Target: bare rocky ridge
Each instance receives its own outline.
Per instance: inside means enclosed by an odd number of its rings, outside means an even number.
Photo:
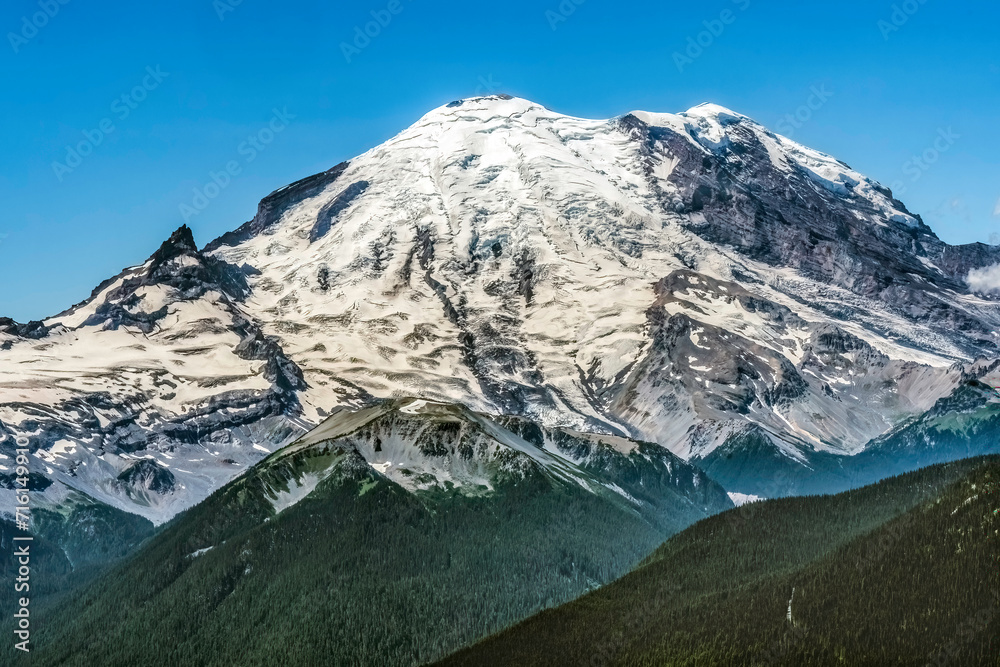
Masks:
[[[358,411],[339,409],[306,436],[271,457],[258,468],[278,476],[267,492],[278,512],[306,498],[319,482],[344,462],[343,455],[413,493],[456,491],[469,496],[489,495],[499,487],[536,475],[611,499],[645,515],[653,522],[670,524],[674,528],[733,506],[723,489],[709,479],[704,472],[654,444],[542,426],[520,417],[499,417],[475,413],[460,405],[436,403],[412,397],[378,403]],[[304,464],[305,460],[320,458],[326,462]]]

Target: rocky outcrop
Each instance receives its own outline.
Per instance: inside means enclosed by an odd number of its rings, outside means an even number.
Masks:
[[[237,229],[222,235],[208,244],[204,250],[208,253],[225,246],[235,246],[241,242],[263,233],[279,221],[282,215],[290,208],[309,198],[316,196],[340,177],[349,165],[344,162],[326,171],[310,176],[278,189],[261,200],[254,218]]]

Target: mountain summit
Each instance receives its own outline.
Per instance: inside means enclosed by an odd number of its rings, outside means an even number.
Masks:
[[[263,199],[253,220],[198,250],[184,227],[150,261],[103,284],[87,302],[39,325],[0,324],[0,434],[28,437],[51,478],[158,521],[195,502],[256,459],[319,423],[336,408],[363,408],[377,399],[415,396],[484,413],[519,415],[552,426],[655,441],[683,459],[705,462],[736,491],[783,495],[795,485],[761,482],[775,466],[804,474],[822,461],[837,469],[871,442],[996,369],[976,358],[996,358],[1000,315],[993,298],[975,294],[965,282],[970,271],[1000,264],[1000,247],[947,245],[886,188],[833,158],[778,135],[740,114],[709,103],[678,114],[635,112],[604,121],[572,118],[519,98],[493,96],[457,101],[431,111],[403,133],[349,162],[280,189]],[[166,496],[128,494],[109,483],[139,459],[155,462],[177,480]]]

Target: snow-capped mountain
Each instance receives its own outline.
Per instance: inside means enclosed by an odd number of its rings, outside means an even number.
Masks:
[[[547,425],[654,441],[684,459],[699,461],[748,440],[801,467],[818,455],[843,457],[861,452],[868,442],[930,409],[979,372],[975,358],[997,356],[1000,303],[965,284],[970,270],[1000,264],[1000,247],[946,245],[885,188],[833,158],[775,134],[743,115],[709,104],[678,114],[631,113],[611,120],[572,119],[522,99],[491,95],[437,108],[392,140],[344,164],[281,189],[262,200],[255,219],[199,250],[185,227],[148,261],[100,286],[88,301],[42,323],[0,322],[0,431],[6,456],[17,437],[28,438],[44,475],[108,503],[161,520],[198,501],[249,464],[323,420],[332,410],[405,396],[464,405],[479,413],[520,415]]]

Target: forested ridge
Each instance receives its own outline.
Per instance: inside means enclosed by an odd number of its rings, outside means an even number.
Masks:
[[[702,521],[667,541],[639,568],[614,583],[559,608],[544,612],[440,663],[444,665],[906,665],[1000,665],[1000,561],[1000,458],[988,457],[935,466],[835,496],[792,498],[751,504]]]
[[[171,522],[140,550],[109,573],[57,603],[35,607],[37,633],[33,634],[32,665],[172,666],[181,665],[407,665],[427,663],[543,609],[566,601],[626,573],[674,531],[669,526],[685,519],[679,510],[658,525],[627,505],[536,473],[499,484],[490,495],[471,496],[445,489],[415,495],[376,474],[355,457],[338,455],[337,470],[302,501],[278,514],[263,490],[288,472],[271,465],[257,469]],[[332,460],[307,453],[288,459],[301,471],[328,465]],[[4,665],[22,659],[6,646]]]

